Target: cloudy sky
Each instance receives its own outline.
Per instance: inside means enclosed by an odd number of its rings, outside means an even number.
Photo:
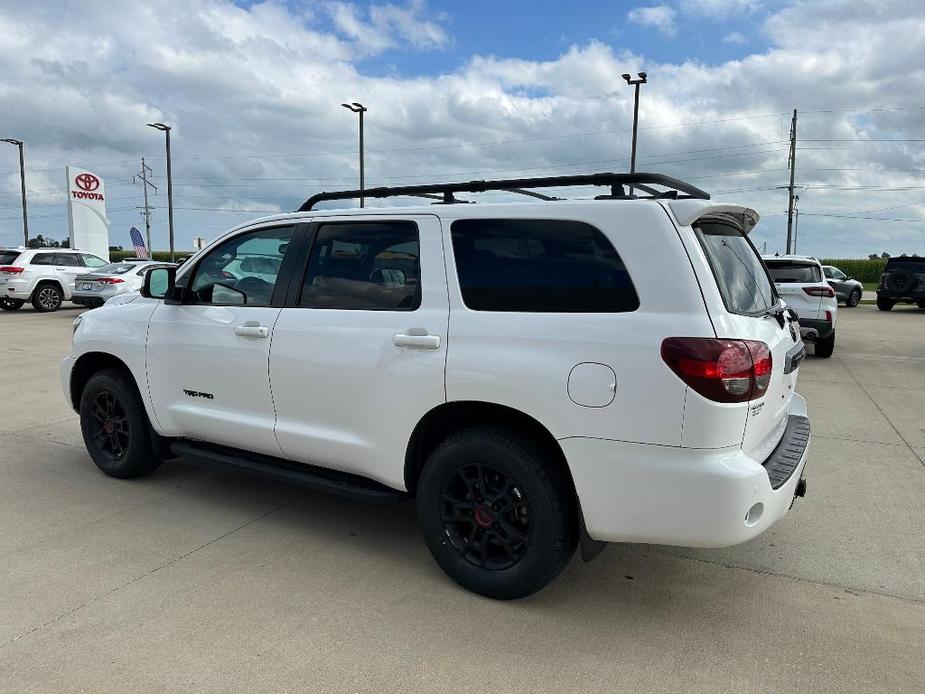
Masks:
[[[155,119],[172,124],[177,247],[269,212],[295,209],[311,193],[357,185],[356,117],[339,106],[354,99],[367,105],[367,186],[480,178],[628,170],[633,95],[619,74],[644,70],[650,75],[641,100],[638,170],[666,172],[697,184],[722,199],[746,202],[763,215],[753,238],[771,252],[782,249],[786,225],[787,141],[791,111],[799,109],[797,180],[800,196],[799,251],[823,256],[863,257],[872,252],[925,252],[925,5],[919,0],[665,0],[653,2],[445,2],[418,0],[372,3],[302,0],[252,3],[206,0],[0,2],[0,136],[25,140],[31,233],[66,238],[65,164],[88,167],[106,179],[112,243],[129,246],[128,228],[140,224],[141,187],[131,181],[143,155],[155,171],[154,247],[166,248],[166,192],[162,135],[144,126]],[[17,150],[4,144],[0,149],[0,245],[21,240]]]

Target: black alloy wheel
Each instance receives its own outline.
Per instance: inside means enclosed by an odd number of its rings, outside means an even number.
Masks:
[[[510,568],[519,562],[527,552],[531,537],[530,511],[528,502],[521,487],[509,476],[489,465],[474,463],[458,469],[445,486],[441,496],[440,513],[444,529],[452,546],[462,558],[481,569],[498,570]]]
[[[131,433],[129,424],[125,409],[113,393],[107,390],[100,390],[95,395],[91,405],[90,414],[94,422],[92,430],[93,440],[101,454],[115,461],[120,460],[124,457],[129,446]]]

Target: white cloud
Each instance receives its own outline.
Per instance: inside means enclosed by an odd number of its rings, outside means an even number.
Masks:
[[[747,43],[747,39],[742,33],[738,32],[733,32],[723,37],[723,42],[738,45],[743,45]]]
[[[438,22],[423,18],[427,8],[424,0],[412,0],[407,6],[400,6],[392,4],[372,5],[368,10],[368,22],[362,18],[363,11],[356,5],[345,2],[328,2],[325,6],[336,29],[354,42],[355,46],[360,53],[374,54],[399,45],[404,42],[415,48],[431,50],[445,48],[450,42],[450,36]]]
[[[787,134],[790,110],[800,108],[797,182],[808,186],[801,198],[800,251],[863,257],[870,252],[925,252],[925,207],[920,172],[925,166],[925,147],[915,141],[925,129],[925,74],[914,67],[925,62],[925,10],[917,2],[801,2],[772,14],[763,28],[769,48],[727,63],[659,62],[589,40],[566,48],[548,60],[470,56],[458,69],[413,77],[372,75],[362,69],[372,54],[359,38],[380,26],[376,51],[427,51],[461,38],[429,36],[427,28],[411,39],[416,23],[449,25],[420,4],[394,6],[415,11],[411,25],[365,12],[335,21],[324,4],[308,15],[276,1],[241,8],[227,0],[187,0],[180,15],[171,2],[62,4],[49,10],[48,3],[8,3],[0,8],[0,96],[4,104],[2,136],[26,140],[31,232],[63,239],[67,221],[61,201],[65,164],[85,165],[106,177],[113,241],[127,245],[129,225],[137,224],[141,190],[131,182],[144,154],[162,190],[153,200],[155,245],[166,247],[163,137],[143,125],[156,119],[172,123],[177,238],[187,248],[193,236],[213,237],[232,225],[274,209],[294,209],[313,192],[357,185],[356,118],[338,105],[345,100],[366,103],[367,185],[624,169],[628,164],[633,91],[614,79],[623,72],[648,71],[650,81],[642,90],[638,166],[689,179],[720,197],[748,203],[763,215],[754,240],[778,251],[784,232]],[[14,147],[0,147],[0,244],[20,239],[18,173]],[[897,210],[857,215],[922,221],[884,222],[815,216],[892,208]]]
[[[631,10],[627,16],[628,20],[642,26],[653,28],[657,29],[660,33],[668,37],[672,37],[676,35],[677,29],[675,22],[676,14],[676,10],[668,5],[658,5],[647,7],[638,7]]]

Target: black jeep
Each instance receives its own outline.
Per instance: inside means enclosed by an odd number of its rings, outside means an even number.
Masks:
[[[880,278],[877,290],[877,305],[880,310],[890,311],[897,302],[911,303],[915,302],[919,308],[925,308],[925,258],[916,256],[890,258]]]

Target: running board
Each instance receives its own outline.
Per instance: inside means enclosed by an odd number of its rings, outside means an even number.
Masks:
[[[399,501],[407,498],[408,494],[363,477],[306,464],[295,463],[274,457],[242,451],[237,449],[188,440],[177,440],[170,445],[171,452],[178,457],[189,457],[200,463],[219,469],[232,469],[274,480],[372,503],[386,503]]]

